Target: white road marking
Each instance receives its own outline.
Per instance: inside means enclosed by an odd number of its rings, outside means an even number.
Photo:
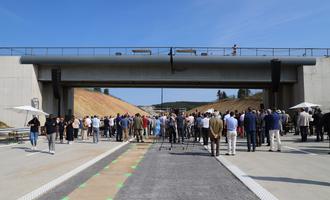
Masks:
[[[27,154],[26,156],[30,156],[40,153],[44,152],[48,152],[49,149],[47,148],[48,149],[38,150],[35,152]]]
[[[287,146],[283,146],[286,148],[297,151],[305,153],[311,155],[319,155],[317,154],[306,151],[300,149]]]
[[[13,143],[15,144],[2,145],[1,144],[0,148],[13,146],[16,145],[18,145],[18,143]]]

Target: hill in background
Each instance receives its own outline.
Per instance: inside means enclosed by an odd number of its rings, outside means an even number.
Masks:
[[[150,115],[144,111],[133,105],[123,101],[115,97],[98,92],[94,92],[86,89],[76,88],[74,91],[74,115],[80,117],[88,115],[108,116],[110,115],[114,116],[118,113],[123,114],[128,113],[132,115],[139,113],[142,115]]]
[[[162,108],[174,108],[172,109],[186,108],[186,110],[190,110],[196,107],[201,106],[206,104],[210,104],[210,102],[198,102],[182,101],[179,101],[175,102],[166,102],[162,104]],[[156,107],[155,108],[155,109],[159,109],[161,108],[161,104],[156,104],[152,106]]]
[[[251,107],[255,109],[259,109],[261,104],[263,103],[262,97],[262,93],[258,93],[253,96],[249,97],[247,97],[244,99],[224,99],[217,102],[211,103],[204,105],[196,107],[188,111],[188,113],[191,113],[196,111],[201,112],[205,112],[209,109],[214,109],[219,111],[223,114],[226,110],[230,110],[232,111],[237,110],[240,112],[245,110],[249,107]]]
[[[1,120],[0,122],[0,128],[9,128],[9,126],[3,122]]]

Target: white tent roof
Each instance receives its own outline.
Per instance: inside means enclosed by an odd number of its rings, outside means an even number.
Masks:
[[[315,104],[307,102],[303,102],[290,108],[291,109],[306,108],[320,107],[322,105],[316,104]]]
[[[34,115],[47,115],[45,116],[49,115],[49,114],[41,110],[35,108],[31,106],[17,106],[19,107],[8,108],[11,109],[19,113],[22,113]]]

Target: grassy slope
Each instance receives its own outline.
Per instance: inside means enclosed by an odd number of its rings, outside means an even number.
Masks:
[[[259,109],[260,105],[262,102],[262,94],[257,94],[257,95],[240,100],[238,99],[225,99],[218,102],[212,103],[205,105],[200,106],[192,109],[188,111],[189,113],[194,112],[197,110],[199,112],[204,112],[212,108],[217,110],[223,113],[227,110],[231,110],[232,111],[237,110],[240,112],[245,110],[249,107],[251,107],[255,109]]]
[[[74,98],[75,100],[74,105],[75,115],[81,117],[88,115],[97,115],[102,116],[115,115],[118,113],[123,114],[128,113],[132,115],[136,113],[140,113],[142,115],[147,115],[149,114],[133,105],[118,99],[112,96],[106,95],[102,93],[94,92],[83,89],[75,89]]]

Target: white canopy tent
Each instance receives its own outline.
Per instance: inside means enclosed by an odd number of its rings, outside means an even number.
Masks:
[[[291,109],[307,108],[311,108],[320,107],[322,106],[318,104],[315,104],[307,102],[303,102],[290,108]]]
[[[8,108],[14,111],[19,113],[23,113],[26,114],[26,117],[24,125],[25,127],[27,119],[29,114],[33,115],[37,115],[40,116],[40,115],[44,116],[48,116],[49,114],[43,111],[38,109],[31,106],[20,106],[16,107]]]

